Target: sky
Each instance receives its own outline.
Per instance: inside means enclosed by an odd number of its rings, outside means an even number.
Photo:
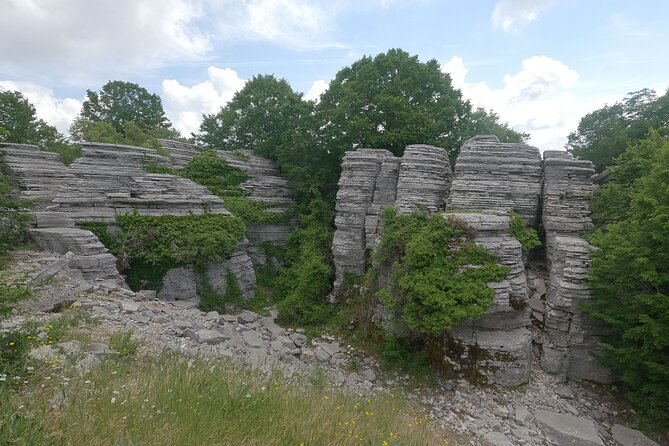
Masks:
[[[669,0],[177,0],[0,0],[0,88],[21,91],[35,106],[39,117],[66,133],[72,120],[78,115],[87,89],[98,90],[110,79],[134,82],[161,96],[166,113],[177,129],[187,135],[198,129],[203,113],[217,113],[254,74],[271,74],[285,79],[307,98],[317,100],[338,71],[366,55],[374,55],[399,47],[423,61],[437,60],[471,104],[493,110],[514,129],[531,134],[530,143],[542,149],[563,149],[568,134],[575,130],[582,115],[622,99],[627,93],[650,87],[662,95],[669,86],[669,25]]]

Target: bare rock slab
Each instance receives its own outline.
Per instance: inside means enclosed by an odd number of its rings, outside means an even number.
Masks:
[[[197,342],[201,343],[212,344],[217,344],[224,341],[226,339],[224,335],[220,332],[213,330],[203,329],[196,332]]]
[[[586,419],[564,414],[559,414],[554,412],[543,410],[537,410],[534,415],[537,424],[545,434],[562,446],[605,446],[598,434],[594,422]]]
[[[262,337],[259,333],[255,331],[250,330],[241,333],[242,338],[244,342],[248,347],[253,348],[261,348],[265,347],[265,343]]]
[[[659,444],[652,440],[642,433],[640,431],[623,426],[619,424],[615,424],[611,431],[614,440],[624,446],[659,446]]]

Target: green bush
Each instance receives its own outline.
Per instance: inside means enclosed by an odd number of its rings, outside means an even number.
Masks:
[[[429,335],[438,335],[458,325],[467,319],[476,319],[485,314],[492,304],[494,290],[487,287],[487,283],[503,280],[509,268],[497,264],[495,258],[482,247],[475,244],[472,230],[453,218],[445,218],[441,215],[428,216],[424,211],[404,216],[398,215],[393,207],[388,207],[382,213],[381,218],[384,230],[374,255],[374,264],[393,270],[392,279],[401,297],[396,312],[402,316],[409,327],[417,332]]]
[[[109,341],[109,348],[118,352],[120,357],[131,357],[135,356],[142,341],[138,339],[133,338],[133,330],[127,330],[125,331],[118,331],[111,334]]]
[[[601,204],[602,200],[610,204],[618,203],[617,207],[610,208],[603,219],[610,223],[594,233],[589,241],[598,248],[592,252],[592,262],[589,272],[589,283],[596,301],[588,310],[592,316],[606,323],[613,332],[603,345],[605,351],[604,362],[620,375],[631,401],[640,408],[644,423],[665,426],[669,423],[669,161],[669,139],[653,131],[649,138],[629,147],[620,159],[619,164],[610,171],[611,182],[602,188],[593,201]]]
[[[243,221],[236,217],[217,214],[209,214],[182,216],[144,216],[134,213],[117,216],[116,222],[122,229],[120,249],[124,257],[130,259],[140,259],[151,264],[171,263],[178,264],[188,264],[200,262],[215,262],[227,259],[239,242],[245,237],[246,227]]]
[[[528,252],[533,248],[541,246],[538,234],[536,230],[527,226],[521,215],[514,211],[510,213],[510,228],[513,235],[521,244],[523,252]]]

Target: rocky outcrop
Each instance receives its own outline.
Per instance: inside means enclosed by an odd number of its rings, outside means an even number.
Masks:
[[[286,179],[282,177],[276,165],[273,161],[257,156],[250,150],[238,150],[234,151],[219,151],[218,155],[230,165],[238,168],[245,172],[248,178],[240,186],[248,195],[249,199],[272,204],[266,211],[280,214],[285,214],[293,202],[292,191]],[[280,246],[284,246],[291,231],[295,228],[296,222],[291,221],[286,223],[264,224],[250,224],[248,228],[249,254],[254,265],[267,265],[274,261],[267,258],[263,245],[268,244]]]
[[[366,218],[368,214],[378,217],[379,210],[385,203],[377,202],[373,210],[369,210],[374,202],[374,194],[378,177],[385,159],[392,158],[392,154],[385,150],[359,149],[345,153],[342,165],[342,172],[339,182],[337,197],[335,224],[336,228],[333,240],[333,251],[336,273],[335,290],[339,290],[343,284],[346,274],[360,275],[366,271],[368,251],[367,244]],[[387,168],[385,178],[387,182],[391,170]],[[370,234],[376,231],[376,225],[373,231],[370,227]]]
[[[41,151],[38,147],[9,144],[0,145],[0,153],[9,172],[20,185],[21,197],[35,201],[32,237],[41,248],[63,254],[70,251],[76,254],[69,265],[79,267],[87,280],[96,277],[123,281],[116,268],[116,260],[91,232],[74,228],[79,224],[92,221],[113,224],[117,215],[132,212],[153,216],[202,214],[205,210],[210,213],[230,215],[222,200],[194,182],[174,175],[148,173],[144,168],[145,163],[155,163],[174,168],[184,167],[200,150],[195,146],[175,141],[160,140],[170,157],[161,156],[154,150],[130,146],[96,143],[82,143],[82,155],[69,166],[62,165],[57,154]],[[283,213],[290,202],[290,192],[272,162],[249,155],[245,170],[250,178],[244,185],[252,198],[275,203],[274,211]],[[228,261],[216,267],[224,271],[233,271],[246,297],[250,297],[254,294],[255,276],[249,255],[250,246],[246,241],[236,250]],[[193,269],[185,267],[170,271],[165,278],[161,297],[168,299],[189,299],[196,295]],[[270,240],[279,243],[285,241],[288,231],[285,227],[276,229],[270,226],[265,228],[253,228],[251,234],[255,243]]]
[[[448,366],[447,374],[467,378],[472,382],[512,386],[528,382],[532,352],[532,338],[529,329],[529,316],[527,280],[523,263],[521,245],[510,233],[510,218],[502,212],[486,211],[480,213],[444,213],[445,218],[454,218],[465,223],[476,231],[476,242],[497,256],[498,263],[510,268],[504,281],[487,284],[495,290],[493,305],[486,315],[474,321],[470,321],[447,333],[443,345],[444,361]]]
[[[335,287],[336,294],[340,291],[347,274],[359,275],[365,272],[369,255],[375,246],[380,233],[379,222],[379,214],[386,206],[395,205],[399,212],[411,212],[416,209],[416,205],[422,205],[432,212],[444,210],[451,174],[447,153],[444,149],[427,145],[412,145],[407,147],[402,158],[396,158],[388,150],[372,149],[360,149],[348,152],[344,156],[336,203],[335,232],[333,242],[333,253],[336,272]]]
[[[112,279],[123,285],[125,284],[116,267],[116,259],[104,246],[92,232],[75,228],[37,228],[30,230],[31,238],[37,247],[45,251],[62,254],[73,253],[73,257],[69,260],[69,267],[81,270],[84,279],[88,280],[101,279]]]
[[[541,156],[538,149],[529,145],[514,143],[500,143],[496,136],[477,136],[465,142],[456,161],[455,172],[448,200],[448,209],[456,210],[501,210],[507,212],[514,210],[522,216],[528,225],[535,226],[540,222],[539,210],[542,180],[542,169]]]
[[[593,227],[587,200],[593,191],[592,177],[594,170],[591,162],[572,159],[566,152],[546,151],[544,155],[543,224],[546,234],[546,258],[549,271],[549,278],[545,302],[545,310],[541,343],[541,365],[547,371],[571,378],[607,382],[611,380],[611,373],[596,361],[595,357],[600,351],[598,345],[606,332],[603,326],[586,315],[581,307],[592,300],[587,283],[590,245],[582,238],[584,233]]]
[[[410,145],[405,150],[400,166],[395,205],[399,213],[412,213],[420,206],[424,206],[432,213],[445,209],[448,192],[451,181],[451,171],[447,152],[442,149],[428,145]]]

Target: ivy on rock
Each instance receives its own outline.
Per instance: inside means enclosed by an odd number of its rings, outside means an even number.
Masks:
[[[430,216],[423,210],[410,215],[398,215],[394,208],[388,207],[381,214],[384,231],[372,261],[379,267],[392,270],[393,296],[387,289],[378,294],[388,309],[403,317],[408,327],[417,332],[427,335],[439,335],[469,319],[476,319],[484,315],[492,305],[495,290],[488,287],[487,283],[503,280],[509,268],[497,264],[495,257],[484,248],[474,242],[475,233],[471,228],[454,218],[437,215]]]

